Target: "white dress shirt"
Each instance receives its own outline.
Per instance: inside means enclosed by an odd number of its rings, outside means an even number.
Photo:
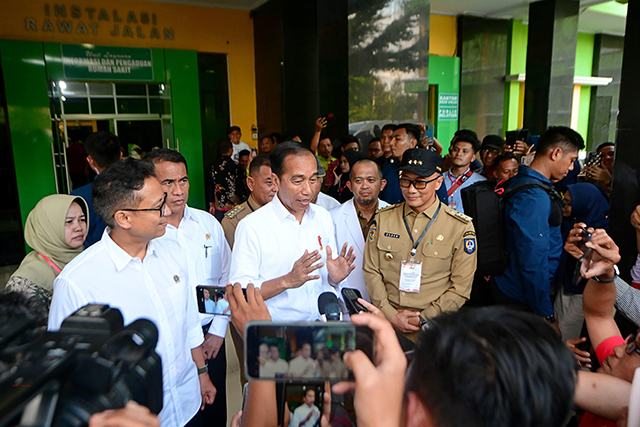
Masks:
[[[240,282],[244,288],[251,282],[258,288],[264,282],[286,275],[292,270],[294,263],[304,255],[305,250],[312,252],[318,249],[322,258],[318,261],[325,264],[319,269],[314,271],[309,275],[320,275],[319,279],[308,281],[298,288],[289,289],[267,300],[266,303],[273,321],[314,321],[320,317],[317,305],[317,301],[320,294],[328,291],[338,295],[338,290],[329,284],[326,262],[326,246],[330,245],[335,259],[339,254],[340,248],[336,247],[331,215],[324,209],[311,203],[305,212],[301,223],[289,212],[276,195],[271,202],[244,218],[239,223],[235,233],[235,240],[230,272],[230,282]]]
[[[355,268],[346,280],[342,283],[341,288],[345,287],[358,289],[362,295],[364,300],[371,301],[367,290],[363,273],[363,266],[365,242],[360,223],[358,219],[356,207],[353,198],[335,208],[330,211],[334,225],[336,243],[340,248],[347,242],[350,248],[353,245],[356,258],[354,262]],[[378,199],[378,209],[388,206],[388,203]]]
[[[319,377],[320,369],[317,361],[311,358],[305,358],[301,355],[300,355],[290,361],[289,366],[289,374],[295,377],[314,378]]]
[[[101,239],[83,252],[64,268],[55,281],[48,326],[50,331],[58,331],[64,319],[88,303],[106,304],[121,311],[126,326],[138,318],[150,319],[157,326],[159,334],[156,350],[162,360],[163,392],[163,408],[159,415],[163,426],[183,426],[198,412],[201,403],[200,388],[196,365],[192,359],[190,350],[203,344],[203,336],[201,327],[185,260],[180,248],[175,242],[154,240],[149,242],[144,260],[132,257],[112,240],[107,227]]]
[[[315,203],[316,205],[320,206],[329,211],[330,210],[338,206],[340,206],[340,203],[334,198],[324,193],[320,192]]]
[[[320,417],[320,410],[314,405],[310,406],[306,404],[303,404],[298,407],[294,411],[290,422],[289,427],[314,427]],[[313,413],[309,419],[304,423],[301,422],[310,414],[308,413]]]
[[[178,228],[167,224],[165,235],[159,239],[170,239],[176,241],[187,256],[187,264],[189,268],[189,273],[195,285],[220,286],[225,286],[228,280],[231,255],[231,251],[221,226],[214,216],[205,211],[185,206],[184,215]],[[208,333],[221,337],[225,337],[226,330],[230,320],[228,316],[215,316],[200,314],[201,321],[204,326],[213,320]],[[194,298],[197,298],[194,288]],[[198,307],[196,299],[196,308]]]
[[[448,196],[448,205],[459,212],[464,213],[464,210],[461,195],[461,190],[468,187],[473,184],[480,181],[486,181],[485,177],[473,171],[472,174],[455,190],[451,196]],[[446,171],[444,174],[444,185],[447,192],[454,184],[463,179],[464,175],[468,173],[471,169],[467,169],[463,174],[457,177],[451,174],[451,170]]]

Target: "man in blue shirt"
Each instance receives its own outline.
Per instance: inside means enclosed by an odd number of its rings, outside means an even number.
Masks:
[[[402,161],[402,156],[407,149],[415,148],[421,140],[421,133],[420,129],[417,125],[409,123],[398,124],[395,129],[391,138],[390,144],[392,155],[389,159],[387,164],[382,167],[383,179],[388,181],[379,198],[390,204],[396,204],[404,201],[400,187],[399,180],[399,168]]]
[[[116,135],[106,131],[99,131],[88,136],[84,144],[88,155],[86,159],[89,165],[98,175],[104,171],[107,167],[121,159],[122,155],[119,139]],[[92,189],[93,183],[91,183],[71,191],[71,195],[79,196],[86,200],[89,210],[89,221],[88,234],[84,243],[85,249],[101,239],[106,225],[94,210],[92,200]]]
[[[544,318],[558,328],[550,297],[550,282],[557,268],[562,248],[562,238],[560,229],[561,217],[560,207],[543,188],[530,188],[519,191],[507,200],[505,207],[506,244],[510,254],[510,261],[503,275],[495,277],[494,296],[498,304],[507,304],[523,310],[530,311]],[[561,181],[572,169],[580,149],[584,148],[584,141],[578,133],[567,127],[559,126],[549,128],[540,138],[534,160],[529,167],[521,165],[518,174],[509,181],[509,186],[529,182],[534,182],[551,187],[553,182]]]

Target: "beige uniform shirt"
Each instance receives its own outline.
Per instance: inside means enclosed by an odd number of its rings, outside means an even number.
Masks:
[[[476,244],[474,228],[470,218],[437,201],[424,212],[416,214],[405,202],[379,210],[366,238],[363,269],[366,285],[373,304],[380,308],[388,319],[392,318],[399,309],[407,309],[420,312],[425,319],[433,317],[443,312],[457,310],[469,299],[476,266]],[[416,242],[437,211],[438,204],[441,206],[435,221],[418,245],[414,259],[422,262],[421,284],[419,293],[403,292],[399,290],[399,283],[402,261],[411,259],[412,242],[403,220],[404,216]]]
[[[250,195],[247,201],[235,207],[226,213],[221,223],[227,241],[231,249],[233,249],[235,231],[239,222],[245,217],[254,211],[260,208],[259,204],[255,200],[251,195]]]

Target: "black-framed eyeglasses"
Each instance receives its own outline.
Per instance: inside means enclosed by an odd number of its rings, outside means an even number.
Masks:
[[[429,183],[434,181],[441,177],[439,176],[437,177],[427,181],[421,180],[411,180],[404,178],[400,178],[399,181],[401,187],[406,188],[410,188],[412,184],[416,190],[422,190],[426,188]]]
[[[160,217],[164,217],[164,209],[166,205],[167,195],[165,191],[163,201],[160,207],[158,208],[141,208],[143,209],[137,208],[139,209],[128,208],[118,209],[118,211],[129,211],[133,212],[148,211],[159,211]],[[115,217],[115,212],[114,215]]]
[[[637,333],[633,333],[629,335],[625,341],[626,345],[625,350],[626,353],[630,355],[635,352],[639,355],[640,355],[640,349],[636,343],[636,339]]]

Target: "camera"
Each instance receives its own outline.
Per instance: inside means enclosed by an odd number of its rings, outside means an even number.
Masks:
[[[139,319],[124,327],[121,311],[106,305],[90,304],[81,308],[64,320],[58,332],[47,332],[37,327],[29,315],[6,322],[0,328],[0,427],[18,425],[49,426],[86,426],[91,415],[109,409],[123,408],[128,400],[133,400],[149,408],[151,412],[157,414],[162,408],[162,369],[161,360],[155,349],[158,339],[158,328],[149,320]]]

